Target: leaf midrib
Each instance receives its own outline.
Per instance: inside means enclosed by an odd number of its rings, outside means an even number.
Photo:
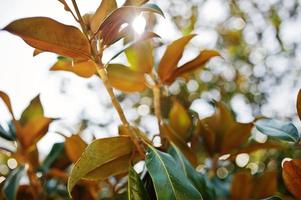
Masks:
[[[165,166],[163,161],[160,156],[156,151],[157,150],[153,149],[153,147],[150,147],[150,148],[155,154],[162,163],[162,165],[164,169],[164,170],[166,173],[171,186],[172,190],[174,194],[175,199],[177,199],[176,194],[175,196],[176,193],[174,187],[170,178],[169,175],[167,168]]]

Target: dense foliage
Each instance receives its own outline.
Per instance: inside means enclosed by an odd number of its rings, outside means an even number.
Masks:
[[[249,62],[247,58],[249,52],[242,41],[240,31],[223,30],[223,45],[229,47],[229,52],[222,52],[212,49],[203,49],[193,58],[183,64],[179,64],[190,41],[197,36],[194,32],[197,13],[192,3],[192,14],[187,22],[179,16],[174,16],[174,20],[183,35],[168,44],[162,56],[155,58],[156,51],[160,46],[160,36],[152,31],[157,18],[164,18],[164,14],[158,6],[145,0],[128,0],[119,8],[115,0],[102,0],[95,13],[82,15],[75,0],[72,0],[72,7],[64,0],[58,0],[74,18],[81,28],[64,24],[47,17],[34,17],[15,20],[2,29],[21,38],[29,45],[35,48],[34,56],[46,52],[51,52],[59,55],[56,63],[51,67],[50,71],[67,71],[84,78],[95,76],[101,79],[121,122],[118,128],[118,135],[102,138],[93,137],[93,141],[87,141],[82,136],[88,122],[83,120],[81,127],[70,136],[59,133],[65,138],[64,142],[54,144],[51,150],[45,158],[41,159],[36,143],[48,133],[49,126],[58,119],[45,116],[39,95],[32,100],[19,119],[15,117],[9,96],[0,90],[0,97],[13,118],[4,126],[0,126],[0,137],[11,146],[0,145],[0,167],[2,192],[0,199],[128,199],[162,199],[203,199],[207,200],[222,199],[244,200],[251,199],[301,199],[301,167],[300,134],[294,124],[264,117],[259,115],[247,124],[239,122],[228,105],[230,97],[239,92],[244,93],[254,105],[264,97],[255,98],[247,88],[228,91],[226,83],[217,78],[215,83],[200,82],[201,90],[208,90],[220,85],[222,101],[211,100],[210,105],[216,110],[210,117],[200,118],[197,113],[189,109],[194,98],[185,87],[186,83],[196,78],[196,74],[211,60],[228,61],[237,64],[238,60]],[[151,135],[139,126],[139,120],[130,123],[120,103],[125,96],[135,92],[151,100],[152,111],[157,121],[158,133]],[[139,35],[130,25],[137,15],[148,19],[145,31]],[[108,62],[103,63],[103,54],[112,46],[120,41],[123,45]],[[301,120],[301,92],[298,93],[296,110]],[[245,18],[234,1],[231,8],[236,15]],[[115,63],[114,59],[123,54],[127,57],[127,63]],[[180,84],[180,91],[175,94],[169,89],[174,84]],[[273,25],[277,28],[279,21],[276,14],[272,13]],[[122,92],[122,95],[115,96],[116,91]],[[240,85],[240,80],[238,76],[236,84]]]

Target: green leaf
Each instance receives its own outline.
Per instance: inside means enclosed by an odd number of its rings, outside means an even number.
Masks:
[[[164,14],[160,7],[156,4],[150,3],[144,5],[140,8],[146,9],[146,11],[149,11],[159,14],[164,17]]]
[[[148,197],[147,192],[145,188],[144,187],[139,175],[136,172],[133,167],[130,167],[129,171],[128,180],[128,200],[149,200],[149,195]]]
[[[170,148],[170,153],[180,166],[183,171],[185,175],[191,182],[195,187],[201,194],[204,199],[209,200],[215,200],[215,195],[214,190],[208,186],[207,186],[205,177],[201,174],[196,171],[196,170],[185,157],[177,147],[173,144],[171,150]]]
[[[52,165],[58,158],[63,152],[64,150],[64,143],[55,143],[52,147],[49,153],[44,160],[40,168],[38,169],[44,172],[48,171]]]
[[[91,54],[91,50],[90,45],[88,40],[85,36],[78,28],[60,23],[50,18],[44,17],[33,17],[29,18],[25,18],[14,21],[7,26],[3,29],[22,38],[26,43],[33,47],[43,51],[53,52],[64,56],[79,59],[89,59]]]
[[[11,141],[15,141],[16,139],[16,135],[14,126],[12,122],[10,122],[8,123],[9,129],[10,130],[5,130],[0,124],[0,137],[2,137],[7,140]]]
[[[270,136],[274,137],[287,141],[293,142],[297,142],[300,138],[297,128],[291,123],[287,123],[272,119],[261,119],[263,120],[258,120],[255,124],[257,129],[264,134]]]
[[[201,194],[198,191],[192,184],[184,174],[180,167],[170,155],[157,150],[153,147],[149,146],[146,157],[146,166],[152,178],[154,185],[156,193],[157,199],[161,200],[165,199],[174,200],[184,200],[182,199],[191,200],[196,199],[201,200],[202,198]]]
[[[4,195],[7,200],[14,200],[16,199],[16,195],[19,185],[20,180],[24,175],[25,171],[25,167],[23,166],[19,166],[10,173],[8,177],[7,177],[2,189]]]
[[[196,155],[192,150],[187,144],[187,143],[183,141],[183,139],[179,137],[179,136],[175,130],[171,128],[168,124],[162,123],[160,127],[159,126],[160,132],[160,133],[164,135],[168,140],[178,147],[185,156],[190,162],[192,164],[195,166],[197,165],[197,159]]]
[[[72,189],[78,181],[82,178],[93,180],[104,180],[110,176],[116,175],[127,171],[129,167],[131,157],[134,146],[130,138],[126,136],[117,136],[119,137],[114,137],[98,139],[93,141],[85,150],[78,161],[75,164],[71,171],[68,181],[68,191],[70,195]]]

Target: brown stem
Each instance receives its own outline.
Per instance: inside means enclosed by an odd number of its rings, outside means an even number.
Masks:
[[[80,13],[79,9],[77,5],[76,0],[72,0],[72,3],[74,8],[80,24],[83,31],[87,36],[87,29],[82,17]]]
[[[102,67],[98,67],[97,70],[98,73],[101,78],[102,79],[106,89],[110,96],[111,100],[112,103],[119,116],[120,119],[123,125],[128,126],[129,126],[129,122],[128,122],[122,109],[121,106],[118,101],[116,97],[110,84],[109,84],[107,75],[105,69]]]
[[[161,103],[160,98],[161,94],[160,87],[157,85],[156,84],[153,88],[153,94],[154,108],[155,114],[157,118],[158,122],[159,127],[160,126],[162,122],[161,107]]]
[[[33,188],[36,195],[36,198],[34,199],[43,199],[42,196],[42,192],[43,192],[41,183],[39,179],[35,173],[30,163],[28,163],[28,167],[29,165],[27,172],[28,178],[30,182],[30,184]]]

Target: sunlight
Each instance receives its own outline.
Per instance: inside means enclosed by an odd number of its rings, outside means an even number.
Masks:
[[[144,32],[146,25],[146,21],[144,17],[140,15],[136,17],[135,18],[132,23],[132,27],[136,33],[141,34]]]

